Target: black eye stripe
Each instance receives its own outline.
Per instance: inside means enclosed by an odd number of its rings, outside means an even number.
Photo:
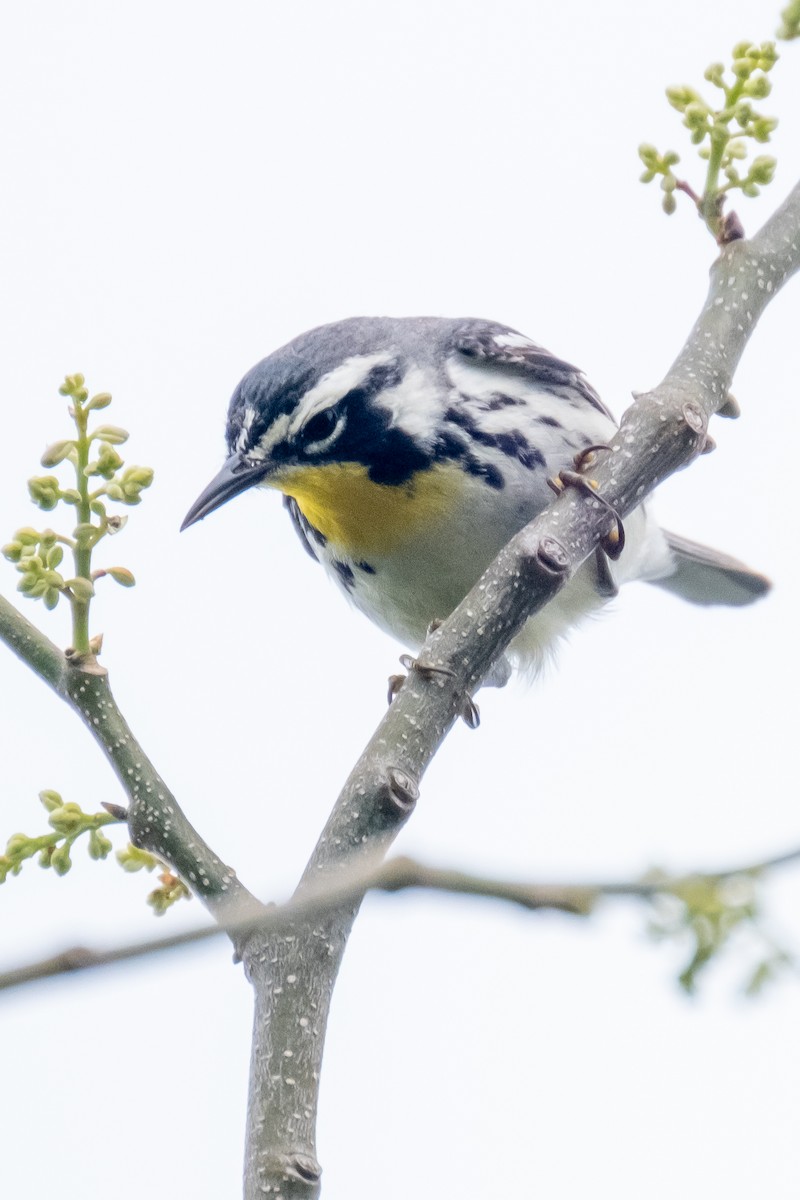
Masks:
[[[316,414],[307,422],[300,432],[300,438],[305,443],[313,443],[323,440],[330,435],[335,427],[337,419],[336,411],[332,408],[327,408]]]

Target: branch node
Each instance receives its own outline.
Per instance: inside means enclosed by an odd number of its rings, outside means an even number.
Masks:
[[[540,565],[550,574],[556,576],[562,576],[569,568],[569,557],[564,547],[554,538],[547,536],[541,539],[536,550],[536,557]]]
[[[729,419],[736,419],[742,414],[737,399],[729,392],[723,405],[717,411],[717,415]]]
[[[396,808],[405,814],[412,812],[419,797],[419,789],[417,783],[404,771],[397,767],[389,767],[387,773],[388,786],[386,790],[388,797]]]
[[[322,1168],[315,1158],[306,1154],[295,1153],[291,1155],[287,1163],[287,1174],[310,1184],[315,1184],[319,1182],[322,1172]]]
[[[704,433],[706,428],[706,417],[699,405],[693,402],[685,402],[682,408],[683,419],[692,431],[698,435]]]

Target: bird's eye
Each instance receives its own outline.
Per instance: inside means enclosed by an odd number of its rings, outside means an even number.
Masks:
[[[311,444],[323,441],[333,432],[337,422],[337,416],[333,408],[327,408],[316,414],[306,423],[301,432],[301,439],[306,444]]]

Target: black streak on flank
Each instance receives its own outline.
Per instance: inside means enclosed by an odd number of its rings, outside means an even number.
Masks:
[[[355,583],[354,573],[349,564],[333,559],[332,565],[338,576],[341,583],[347,591],[352,591],[354,587]]]
[[[491,464],[480,461],[472,455],[468,454],[463,457],[463,463],[467,473],[483,478],[488,486],[496,490],[502,490],[506,484],[500,471]]]
[[[475,443],[496,449],[508,457],[517,460],[528,469],[534,470],[546,465],[544,456],[536,447],[531,445],[523,433],[517,429],[495,434],[484,431],[465,408],[449,408],[445,414],[445,418],[452,423],[464,429]],[[490,486],[501,487],[502,483],[490,483]]]
[[[363,560],[357,563],[357,567],[366,574],[371,575],[375,575],[376,571],[374,567],[369,563]]]

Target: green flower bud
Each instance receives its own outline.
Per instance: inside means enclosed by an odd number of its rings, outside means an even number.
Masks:
[[[65,395],[72,395],[84,385],[85,381],[84,376],[79,373],[66,376],[64,382],[59,389],[60,394]]]
[[[756,60],[746,57],[739,57],[734,60],[731,66],[732,71],[735,77],[740,80],[747,80],[756,67]]]
[[[42,599],[46,608],[51,611],[57,606],[60,599],[61,593],[59,588],[51,586],[44,591]]]
[[[53,467],[65,459],[77,448],[74,440],[66,439],[51,444],[45,451],[40,460],[43,467]]]
[[[752,77],[747,81],[744,87],[744,94],[755,99],[765,99],[771,93],[772,87],[771,82],[763,73]]]
[[[86,407],[87,411],[103,409],[111,403],[112,397],[110,393],[99,393],[92,397]]]
[[[677,205],[676,198],[673,190],[665,194],[662,199],[662,206],[663,210],[667,215],[671,215],[675,212]]]
[[[56,873],[60,876],[65,875],[70,869],[72,865],[68,846],[65,844],[54,849],[51,858],[51,864]]]
[[[120,567],[106,568],[106,574],[110,576],[119,584],[125,587],[131,587],[135,585],[135,578],[132,573],[128,569]]]
[[[47,551],[45,559],[47,567],[53,569],[59,566],[63,558],[63,547],[57,544],[50,547]]]
[[[63,801],[61,796],[57,791],[50,789],[46,789],[39,792],[39,798],[46,810],[51,812],[63,806]]]
[[[30,527],[25,527],[15,532],[15,539],[24,545],[38,545],[39,541],[41,537],[40,533]]]
[[[760,189],[754,183],[747,179],[741,185],[742,194],[751,198],[758,196]]]
[[[76,489],[69,488],[62,490],[61,497],[65,503],[72,505],[77,505],[81,499],[80,493]]]
[[[102,440],[113,445],[123,444],[129,437],[128,432],[119,427],[111,425],[105,425],[97,428],[91,435],[92,439]]]
[[[761,117],[754,120],[750,130],[751,135],[758,143],[765,143],[769,141],[771,134],[777,126],[778,120],[774,118]]]
[[[9,561],[13,563],[19,563],[22,553],[22,544],[18,541],[14,541],[2,546],[2,555]]]
[[[110,444],[103,442],[100,446],[100,452],[96,463],[90,465],[95,468],[91,473],[88,467],[86,474],[93,473],[97,473],[107,479],[111,478],[117,470],[123,466],[123,460],[113,448]]]
[[[683,112],[690,103],[702,103],[701,98],[695,90],[685,85],[670,87],[666,89],[666,95],[670,105],[679,111]]]
[[[112,843],[107,837],[98,830],[93,830],[90,835],[88,850],[90,857],[95,860],[105,859],[112,848]]]
[[[32,839],[23,833],[16,833],[9,838],[6,845],[6,854],[12,857],[16,857],[27,850]]]
[[[155,857],[147,851],[138,848],[129,843],[126,848],[116,851],[117,862],[128,872],[136,872],[142,869],[152,870],[160,864]]]
[[[124,502],[124,494],[121,486],[116,483],[110,483],[106,488],[106,495],[111,499]]]
[[[49,868],[51,864],[52,855],[55,849],[55,845],[49,845],[41,848],[39,852],[38,861],[39,866],[43,868]]]
[[[659,155],[656,147],[650,144],[643,143],[638,148],[638,154],[643,164],[650,169],[655,169],[659,161]]]
[[[720,88],[724,88],[724,67],[722,63],[714,63],[709,65],[704,74],[705,79]]]
[[[745,100],[741,100],[736,106],[734,114],[736,120],[739,126],[743,129],[750,123],[753,118],[753,108],[749,101]]]
[[[764,185],[768,184],[773,180],[777,164],[776,159],[769,156],[758,156],[753,161],[750,167],[749,178],[753,183]]]
[[[43,476],[34,478],[28,481],[28,488],[31,499],[44,511],[49,511],[56,507],[60,495],[59,482],[55,476]]]
[[[50,811],[48,822],[57,833],[68,835],[79,830],[85,821],[85,816],[75,802],[70,802]]]
[[[684,112],[684,123],[689,129],[705,128],[709,114],[709,109],[703,102],[697,101],[687,105]]]
[[[69,588],[76,600],[82,603],[88,603],[94,595],[94,589],[90,580],[83,577],[79,577],[65,581],[65,586]]]

